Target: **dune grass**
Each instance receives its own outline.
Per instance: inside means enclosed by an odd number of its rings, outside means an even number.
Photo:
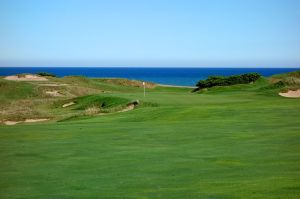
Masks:
[[[0,89],[1,93],[0,96],[0,100],[1,102],[5,102],[17,99],[22,99],[32,97],[36,95],[34,88],[30,83],[22,82],[17,82],[5,80],[0,78]]]
[[[223,88],[213,88],[201,93],[191,93],[189,89],[157,87],[148,91],[144,99],[141,89],[121,87],[120,92],[102,93],[100,99],[139,99],[144,103],[155,104],[155,106],[142,106],[128,112],[110,114],[103,116],[84,117],[63,122],[51,122],[43,124],[33,124],[9,126],[0,126],[0,179],[0,198],[143,198],[213,198],[217,199],[242,198],[300,198],[300,192],[300,106],[299,99],[290,99],[277,96],[278,88],[260,89],[268,85],[266,80],[261,80],[254,84],[240,85]],[[83,101],[94,101],[88,97],[82,97]]]

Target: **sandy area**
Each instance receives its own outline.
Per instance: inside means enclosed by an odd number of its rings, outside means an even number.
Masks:
[[[43,119],[27,119],[23,122],[27,123],[40,122],[50,120],[46,118],[41,118]]]
[[[62,105],[63,108],[71,106],[75,104],[74,102],[70,102]]]
[[[293,90],[289,90],[288,92],[284,93],[279,93],[280,96],[291,98],[300,98],[300,89],[296,90],[295,91]]]
[[[42,119],[27,119],[23,121],[4,121],[3,124],[8,125],[15,125],[19,123],[24,123],[22,122],[27,123],[41,122],[49,120],[50,119],[44,118],[40,118]]]
[[[13,76],[7,76],[3,79],[15,81],[47,81],[49,80],[44,77],[42,77],[35,75],[29,75],[19,76],[15,75]]]
[[[134,109],[135,107],[135,105],[134,104],[131,104],[127,105],[127,107],[123,109],[116,112],[108,113],[100,113],[96,115],[107,115],[117,113],[126,112]]]
[[[57,91],[55,90],[53,91],[46,91],[46,94],[54,97],[59,97],[64,96]]]
[[[3,123],[6,125],[14,125],[21,122],[22,121],[4,121]]]
[[[135,106],[134,104],[131,104],[129,105],[125,108],[117,112],[124,112],[132,110],[136,107]]]

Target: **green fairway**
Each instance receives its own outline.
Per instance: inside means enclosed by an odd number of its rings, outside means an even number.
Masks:
[[[142,88],[118,86],[98,80],[93,80],[93,88],[101,87],[115,92],[100,93],[101,98],[89,97],[74,98],[82,102],[66,110],[68,114],[84,107],[90,101],[94,103],[108,99],[114,103],[125,103],[137,99],[142,101],[141,105],[128,112],[117,112],[103,115],[80,117],[59,122],[54,121],[38,124],[20,124],[12,126],[0,125],[0,198],[38,199],[43,198],[111,198],[115,199],[128,198],[205,198],[214,199],[245,198],[300,198],[300,100],[280,97],[277,88],[269,89],[268,84],[263,79],[254,84],[216,88],[200,93],[192,93],[186,88],[169,88],[159,87],[148,89],[144,99]],[[59,110],[52,105],[53,118]],[[31,88],[24,85],[25,89]]]

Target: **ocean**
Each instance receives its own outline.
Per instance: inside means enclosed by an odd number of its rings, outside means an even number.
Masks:
[[[24,73],[29,73],[48,72],[56,75],[60,77],[73,75],[77,75],[89,77],[98,77],[121,78],[126,78],[130,79],[139,80],[149,81],[161,84],[175,85],[186,86],[194,86],[199,80],[204,79],[210,76],[215,75],[227,76],[252,72],[257,72],[266,77],[276,74],[289,72],[297,70],[300,70],[296,68],[169,68],[162,68],[138,67],[140,68],[134,67],[0,67],[0,76],[4,76],[17,74]]]

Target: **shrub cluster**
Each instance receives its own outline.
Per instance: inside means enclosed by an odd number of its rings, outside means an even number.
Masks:
[[[249,83],[254,82],[260,78],[261,76],[260,74],[256,73],[246,73],[248,74],[236,75],[226,77],[220,76],[212,76],[205,80],[201,80],[195,85],[199,88],[197,89],[210,88],[216,86],[226,86],[238,84],[245,84]]]
[[[45,72],[38,72],[40,73],[36,73],[38,74],[36,75],[43,76],[55,77],[57,76],[51,73]]]

